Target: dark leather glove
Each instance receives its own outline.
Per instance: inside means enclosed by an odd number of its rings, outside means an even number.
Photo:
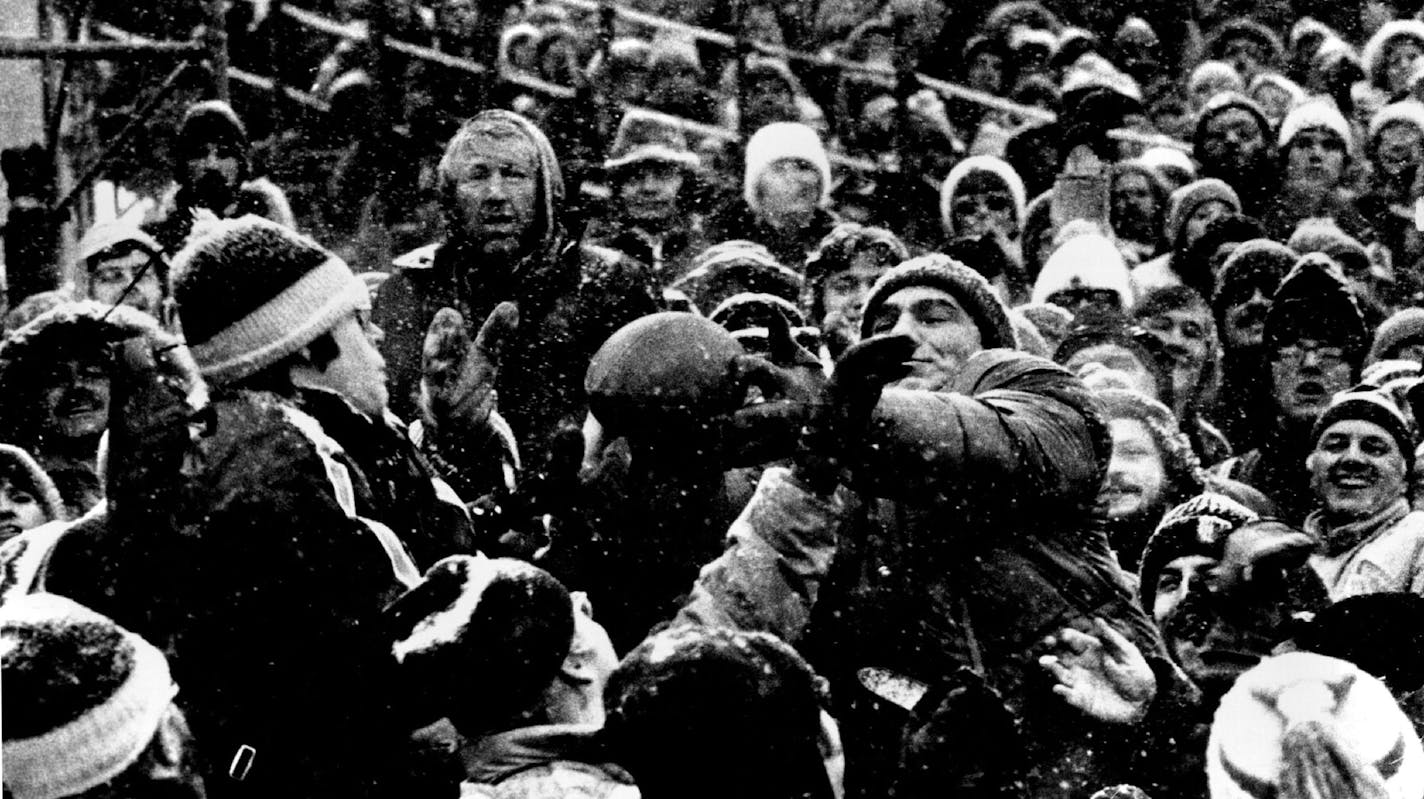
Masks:
[[[420,402],[422,419],[428,434],[437,442],[451,442],[470,439],[483,440],[490,414],[496,407],[495,384],[503,349],[520,322],[517,308],[512,302],[503,302],[496,307],[485,321],[474,340],[470,340],[465,321],[459,312],[448,307],[439,310],[429,326],[423,346]]]

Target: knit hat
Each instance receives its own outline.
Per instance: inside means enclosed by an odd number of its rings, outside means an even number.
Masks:
[[[422,711],[432,714],[431,721],[447,713],[461,733],[470,738],[509,722],[537,701],[568,654],[574,635],[573,603],[567,588],[541,568],[510,558],[458,555],[444,558],[429,569],[421,581],[390,605],[386,612],[392,643],[391,654],[399,665],[401,685],[409,690]]]
[[[1244,525],[1258,520],[1259,516],[1244,505],[1220,493],[1205,492],[1186,501],[1168,511],[1149,538],[1143,551],[1139,573],[1139,593],[1141,606],[1151,613],[1155,603],[1158,579],[1166,565],[1177,558],[1196,555],[1220,559],[1228,535]]]
[[[181,307],[185,336],[203,377],[225,384],[247,377],[281,361],[327,331],[348,313],[370,308],[369,292],[343,261],[305,235],[250,214],[235,220],[219,220],[193,238],[174,259],[177,301]]]
[[[693,170],[700,168],[700,158],[689,150],[686,138],[682,131],[636,110],[628,110],[621,121],[616,136],[604,165],[604,169],[612,171],[637,163],[651,162],[676,165]]]
[[[1202,88],[1208,85],[1218,85],[1218,91],[1230,91],[1241,92],[1245,90],[1245,84],[1243,78],[1232,64],[1218,60],[1206,60],[1193,69],[1188,79],[1188,89],[1190,93],[1195,94]]]
[[[1412,98],[1407,100],[1388,104],[1371,116],[1367,129],[1366,150],[1367,157],[1373,158],[1380,134],[1386,127],[1397,124],[1408,124],[1424,135],[1424,103]]]
[[[1413,307],[1400,310],[1384,321],[1376,331],[1366,362],[1372,363],[1395,357],[1399,348],[1409,344],[1424,343],[1424,309]]]
[[[1168,183],[1168,187],[1185,185],[1196,179],[1196,166],[1189,155],[1182,150],[1172,147],[1156,146],[1148,149],[1134,160],[1153,170]]]
[[[972,269],[942,254],[932,253],[905,261],[881,276],[871,289],[862,314],[861,338],[872,336],[875,317],[881,305],[898,291],[909,287],[922,286],[943,290],[956,299],[975,322],[980,333],[983,349],[1016,347],[1013,330],[1004,305],[983,277]]]
[[[0,669],[6,688],[3,753],[5,789],[17,799],[55,799],[84,793],[117,777],[137,761],[153,739],[177,692],[164,655],[148,642],[101,615],[64,597],[43,592],[16,597],[0,608]]]
[[[220,100],[209,100],[196,103],[188,108],[180,124],[173,148],[174,168],[180,177],[186,171],[186,161],[203,154],[199,148],[214,143],[227,147],[242,165],[243,176],[239,179],[245,179],[249,147],[248,133],[242,120],[227,102]]]
[[[1157,336],[1143,328],[1118,317],[1087,320],[1072,329],[1063,339],[1052,358],[1056,363],[1065,365],[1080,351],[1106,344],[1114,345],[1130,352],[1153,376],[1158,388],[1158,396],[1164,405],[1171,404],[1173,391],[1169,358]]]
[[[1047,302],[1057,292],[1079,288],[1107,290],[1116,293],[1123,309],[1131,308],[1134,299],[1129,270],[1120,252],[1107,237],[1095,232],[1087,232],[1069,239],[1055,249],[1044,265],[1034,285],[1031,295],[1031,302]]]
[[[1387,795],[1391,799],[1413,799],[1424,793],[1424,750],[1412,725],[1384,684],[1351,663],[1307,652],[1291,652],[1266,659],[1242,675],[1222,699],[1213,720],[1207,746],[1207,773],[1211,799],[1246,799],[1278,795],[1286,799],[1316,795],[1363,796]],[[1374,784],[1384,791],[1375,794]]]
[[[1269,142],[1273,128],[1263,109],[1254,101],[1237,91],[1223,91],[1212,97],[1203,107],[1198,116],[1193,138],[1193,155],[1199,163],[1202,159],[1207,128],[1211,120],[1222,113],[1234,109],[1245,110],[1255,118],[1259,125],[1263,137]]]
[[[1335,261],[1346,276],[1370,273],[1374,268],[1373,263],[1365,246],[1338,227],[1332,219],[1324,218],[1302,220],[1286,243],[1291,249],[1301,254],[1320,253]]]
[[[1279,36],[1265,25],[1248,18],[1236,18],[1227,21],[1219,26],[1209,45],[1209,52],[1212,59],[1224,60],[1226,56],[1226,45],[1233,39],[1246,38],[1261,46],[1265,52],[1261,62],[1268,67],[1280,61],[1285,48]]]
[[[19,480],[18,486],[32,493],[43,507],[48,521],[65,519],[65,510],[63,501],[55,484],[51,478],[26,450],[9,444],[0,443],[0,480],[9,481],[13,485]]]
[[[1368,340],[1365,322],[1352,294],[1340,276],[1338,268],[1329,258],[1320,254],[1310,254],[1301,257],[1284,279],[1276,293],[1264,324],[1264,342],[1268,350],[1306,338],[1345,347],[1350,364],[1358,368],[1366,351]]]
[[[753,135],[746,146],[743,197],[748,207],[759,216],[761,208],[757,187],[762,177],[774,162],[785,159],[799,159],[810,163],[819,171],[821,179],[821,193],[819,205],[824,206],[829,203],[832,184],[832,173],[828,154],[818,135],[809,126],[796,122],[774,122],[764,126]]]
[[[731,374],[735,358],[745,353],[729,331],[710,319],[683,312],[663,312],[639,318],[616,331],[593,355],[584,382],[592,413],[606,429],[624,431],[698,422],[736,409],[743,399]]]
[[[1073,316],[1069,311],[1053,303],[1044,302],[1024,304],[1015,309],[1032,323],[1044,339],[1050,350],[1056,352],[1065,341],[1074,324]]]
[[[1281,124],[1277,144],[1282,154],[1290,147],[1295,137],[1301,132],[1308,129],[1324,129],[1337,135],[1350,156],[1355,152],[1354,137],[1348,121],[1330,99],[1323,97],[1315,97],[1297,105],[1289,111]]]
[[[779,263],[763,245],[743,240],[735,240],[714,245],[701,253],[693,260],[687,273],[673,283],[671,287],[687,294],[700,309],[712,309],[730,296],[746,292],[769,294],[794,302],[800,297],[804,281],[797,272]]]
[[[940,194],[940,211],[943,228],[952,239],[956,234],[953,220],[952,207],[962,182],[973,173],[986,172],[998,178],[1013,200],[1014,222],[1016,227],[1021,229],[1025,218],[1026,191],[1023,181],[1013,167],[1001,158],[989,155],[978,155],[964,159],[953,167],[941,185]]]
[[[1361,60],[1370,83],[1380,90],[1388,91],[1386,58],[1390,49],[1401,39],[1412,39],[1424,48],[1424,23],[1416,19],[1398,19],[1384,23],[1366,43],[1361,52]]]
[[[1412,473],[1414,464],[1416,441],[1410,429],[1409,421],[1390,397],[1376,390],[1357,388],[1334,395],[1330,404],[1314,424],[1311,435],[1311,443],[1316,445],[1332,425],[1342,421],[1353,420],[1367,421],[1381,427],[1393,438],[1405,461],[1407,473]]]
[[[1228,205],[1233,213],[1241,212],[1241,202],[1235,190],[1228,184],[1216,178],[1203,178],[1188,184],[1176,190],[1169,196],[1165,231],[1167,240],[1175,246],[1183,234],[1188,221],[1200,205],[1211,201],[1219,201]]]
[[[1300,625],[1293,639],[1296,649],[1347,661],[1384,682],[1395,695],[1411,693],[1424,686],[1424,597],[1402,592],[1382,592],[1347,597],[1320,611],[1307,623]]]
[[[706,318],[733,333],[752,327],[764,327],[775,323],[773,318],[778,316],[793,328],[805,325],[805,319],[795,304],[775,296],[756,293],[741,293],[728,298],[718,305]]]
[[[611,677],[605,692],[607,718],[604,733],[645,796],[687,795],[689,775],[706,765],[709,753],[726,751],[732,741],[737,756],[720,759],[714,786],[737,785],[739,795],[753,797],[800,796],[824,799],[833,795],[817,744],[825,685],[803,658],[789,646],[770,634],[684,624],[652,634],[628,654]]]
[[[1112,388],[1107,388],[1094,392],[1106,420],[1129,419],[1141,422],[1148,431],[1162,456],[1162,460],[1171,490],[1189,492],[1200,489],[1202,482],[1200,474],[1201,464],[1187,436],[1182,432],[1178,419],[1166,405],[1136,391]]]

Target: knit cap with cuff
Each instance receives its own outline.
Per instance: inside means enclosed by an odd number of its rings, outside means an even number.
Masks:
[[[1386,61],[1390,51],[1400,39],[1414,40],[1420,47],[1424,49],[1424,23],[1416,19],[1396,19],[1387,22],[1376,31],[1365,44],[1360,53],[1360,58],[1368,81],[1377,88],[1387,91],[1388,85],[1387,75],[1388,65]]]
[[[1398,357],[1398,352],[1403,346],[1424,344],[1424,309],[1411,307],[1400,310],[1384,321],[1376,331],[1366,363],[1372,363]]]
[[[1203,178],[1188,184],[1174,191],[1169,195],[1165,225],[1167,240],[1175,244],[1180,238],[1187,223],[1198,207],[1207,202],[1218,201],[1226,204],[1232,213],[1239,213],[1241,209],[1241,202],[1237,193],[1230,185],[1216,178]]]
[[[746,147],[743,197],[748,207],[760,215],[761,207],[757,186],[765,172],[777,161],[789,159],[807,161],[817,170],[821,178],[819,206],[823,207],[829,204],[831,195],[832,175],[830,160],[824,145],[813,129],[799,122],[773,122],[762,127],[753,134]]]
[[[1015,169],[1003,159],[989,155],[976,155],[958,162],[950,171],[942,183],[940,190],[940,212],[942,227],[951,238],[956,234],[953,219],[952,206],[967,178],[978,173],[987,173],[1001,185],[1001,189],[1008,192],[1013,201],[1014,225],[1021,230],[1025,217],[1025,209],[1027,205],[1026,189],[1023,180]],[[983,180],[976,182],[976,186],[983,185]]]
[[[0,671],[5,689],[3,728],[4,787],[14,799],[54,799],[83,793],[116,778],[137,761],[153,739],[177,692],[165,656],[148,642],[88,608],[58,595],[38,593],[17,597],[0,608]]]
[[[1315,97],[1297,105],[1288,112],[1281,124],[1277,140],[1277,146],[1283,154],[1291,145],[1296,136],[1305,130],[1316,129],[1324,129],[1338,137],[1348,155],[1353,156],[1356,152],[1354,136],[1349,123],[1332,100],[1322,97]]]
[[[1374,158],[1378,142],[1378,137],[1384,129],[1393,125],[1403,124],[1414,128],[1420,135],[1424,135],[1424,102],[1413,99],[1388,104],[1371,116],[1367,129],[1366,146],[1366,157]]]
[[[944,255],[933,253],[908,260],[892,268],[878,279],[868,295],[862,315],[861,335],[863,339],[874,335],[873,325],[879,308],[895,293],[906,288],[923,286],[943,290],[956,299],[975,322],[981,336],[983,348],[1016,348],[1017,344],[1012,326],[1002,300],[994,293],[987,280],[974,270]]]
[[[1407,417],[1403,414],[1390,397],[1378,391],[1358,388],[1337,394],[1313,426],[1311,437],[1312,444],[1318,443],[1321,437],[1336,423],[1348,420],[1358,420],[1370,422],[1384,429],[1396,443],[1404,459],[1407,473],[1413,473],[1416,443]]]
[[[1141,606],[1151,613],[1155,603],[1158,579],[1165,566],[1175,559],[1192,555],[1220,558],[1226,537],[1245,524],[1257,521],[1261,517],[1244,505],[1222,494],[1205,492],[1186,501],[1168,511],[1146,543],[1139,568],[1139,591]]]
[[[1091,230],[1069,238],[1056,248],[1044,264],[1032,289],[1031,303],[1052,302],[1056,293],[1081,289],[1108,291],[1115,293],[1122,310],[1132,307],[1135,299],[1130,272],[1121,253],[1111,240],[1096,230]],[[1076,226],[1080,221],[1075,220],[1068,227]]]
[[[1213,718],[1206,753],[1208,783],[1212,799],[1257,799],[1264,796],[1308,796],[1307,787],[1338,785],[1339,795],[1387,796],[1391,799],[1413,799],[1424,793],[1424,750],[1412,725],[1384,684],[1349,662],[1308,652],[1291,652],[1270,657],[1243,674],[1222,698]]]
[[[369,292],[346,263],[310,238],[268,220],[251,215],[236,219],[215,221],[192,238],[173,260],[176,277],[175,295],[180,306],[185,337],[203,376],[216,383],[228,383],[248,377],[285,359],[336,325],[346,315],[371,308]]]

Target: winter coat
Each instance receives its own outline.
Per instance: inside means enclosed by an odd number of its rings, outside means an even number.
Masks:
[[[166,253],[173,254],[181,249],[192,228],[193,209],[184,189],[175,184],[165,194],[158,206],[142,223],[142,227],[160,243]],[[235,193],[233,204],[218,216],[233,218],[247,214],[255,214],[291,228],[296,228],[296,220],[285,193],[268,179],[261,177],[243,182]]]
[[[1229,458],[1210,468],[1213,474],[1242,482],[1260,491],[1275,504],[1281,519],[1293,525],[1300,525],[1314,506],[1315,499],[1309,485],[1309,474],[1304,463],[1313,445],[1307,430],[1282,426],[1276,428],[1266,433],[1262,445],[1242,455]]]
[[[687,212],[667,230],[659,234],[649,233],[638,227],[614,220],[608,219],[592,224],[584,239],[590,243],[622,252],[631,258],[649,266],[660,286],[669,286],[688,272],[694,259],[713,242],[709,240],[700,216]]]
[[[851,487],[829,500],[810,494],[783,470],[771,469],[732,530],[727,552],[704,570],[679,620],[772,631],[799,647],[831,682],[847,735],[848,787],[861,796],[884,795],[899,753],[905,716],[862,684],[861,670],[873,666],[934,687],[965,667],[983,676],[1022,725],[1029,796],[1066,796],[1089,792],[1144,751],[1143,729],[1097,724],[1067,708],[1050,692],[1036,661],[1040,639],[1073,622],[1099,615],[1136,643],[1159,675],[1158,706],[1194,701],[1194,690],[1170,664],[1159,633],[1135,602],[1131,585],[1112,557],[1105,534],[1090,518],[1111,440],[1089,392],[1078,379],[1046,361],[1003,349],[975,355],[947,393],[885,390],[865,445],[855,453]],[[1142,786],[1146,773],[1123,775]]]
[[[299,390],[293,404],[319,421],[324,432],[338,442],[354,465],[350,476],[355,485],[357,514],[389,526],[408,550],[417,567],[423,571],[442,558],[456,554],[472,554],[477,550],[470,520],[460,496],[434,472],[416,450],[400,422],[392,416],[376,421],[358,412],[337,394],[317,389]]]
[[[42,590],[64,595],[106,614],[168,651],[193,735],[203,741],[201,767],[209,797],[271,796],[354,797],[404,795],[402,749],[410,725],[400,719],[394,670],[380,622],[382,607],[420,576],[391,531],[356,516],[356,489],[345,454],[312,418],[270,395],[243,392],[218,396],[209,407],[207,431],[188,456],[174,507],[157,511],[114,505],[68,525],[44,525],[21,534],[0,549],[0,564],[8,591]],[[254,751],[244,780],[229,777],[230,764],[249,747]]]
[[[500,411],[514,430],[524,464],[538,469],[553,433],[563,426],[581,427],[586,408],[583,380],[590,358],[607,337],[628,322],[657,310],[652,278],[645,267],[612,250],[578,244],[558,231],[546,245],[507,272],[481,267],[481,256],[457,241],[423,247],[395,261],[399,271],[383,283],[374,306],[373,320],[386,333],[381,348],[387,364],[392,411],[402,418],[416,418],[423,341],[430,322],[443,306],[461,311],[472,336],[499,302],[510,300],[519,307],[519,325],[505,349],[496,384]]]
[[[737,200],[712,217],[708,222],[709,238],[712,243],[738,239],[750,240],[766,247],[780,264],[791,268],[799,273],[803,272],[807,257],[841,220],[831,211],[817,208],[808,226],[794,231],[785,231],[775,228],[759,217],[749,208],[744,200]]]
[[[1321,550],[1310,557],[1310,564],[1329,590],[1333,603],[1356,595],[1384,592],[1408,592],[1424,596],[1424,511],[1411,511],[1407,500],[1401,498],[1372,516],[1338,528],[1328,528],[1323,511],[1316,511],[1306,518],[1303,530],[1321,542]]]
[[[465,779],[461,785],[461,799],[637,799],[640,795],[631,777],[624,769],[608,761],[597,736],[599,728],[588,725],[559,724],[526,727],[489,735],[465,745],[459,753],[465,768]]]

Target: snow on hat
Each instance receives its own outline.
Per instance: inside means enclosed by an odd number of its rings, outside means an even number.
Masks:
[[[1424,104],[1414,98],[1386,105],[1374,114],[1370,119],[1367,130],[1366,153],[1372,157],[1380,134],[1386,127],[1396,124],[1408,124],[1424,135]]]
[[[1314,97],[1291,108],[1281,123],[1277,144],[1282,153],[1289,148],[1296,136],[1301,132],[1308,129],[1325,129],[1339,137],[1348,154],[1353,155],[1355,151],[1354,136],[1348,122],[1331,99],[1324,97]]]
[[[1306,652],[1292,652],[1270,657],[1240,676],[1223,698],[1214,715],[1207,746],[1207,774],[1211,799],[1249,799],[1265,796],[1299,799],[1314,795],[1387,796],[1391,799],[1414,799],[1424,793],[1424,750],[1413,727],[1383,683],[1346,661]]]
[[[1139,594],[1141,606],[1150,613],[1155,603],[1158,578],[1167,564],[1178,558],[1193,555],[1220,558],[1228,535],[1245,524],[1256,521],[1261,517],[1244,505],[1222,494],[1208,491],[1179,504],[1166,513],[1145,545],[1139,570]]]
[[[175,257],[176,297],[181,308],[186,339],[203,376],[220,384],[242,379],[275,364],[332,328],[345,315],[371,306],[366,284],[355,276],[345,262],[303,234],[254,215],[231,220],[217,220],[195,235]]]
[[[607,429],[625,430],[654,426],[653,422],[700,420],[736,409],[742,398],[732,377],[733,362],[745,352],[729,331],[712,320],[687,312],[660,312],[632,321],[611,335],[591,359],[584,381],[591,412]]]
[[[1398,349],[1407,344],[1424,343],[1424,308],[1410,307],[1398,311],[1383,322],[1376,331],[1366,361],[1370,364],[1395,357]]]
[[[87,230],[77,245],[76,256],[82,263],[120,244],[133,243],[141,246],[152,254],[162,253],[162,246],[136,224],[117,219],[94,224]]]
[[[701,162],[699,156],[689,150],[686,138],[681,131],[634,109],[630,109],[622,119],[604,165],[606,170],[615,170],[635,163],[652,162],[675,165],[694,170],[700,167]]]
[[[672,284],[672,288],[685,292],[700,309],[713,309],[729,296],[744,292],[766,293],[794,302],[799,298],[803,287],[803,278],[794,270],[779,263],[763,245],[743,240],[734,240],[713,245],[694,258],[688,272]]]
[[[1268,27],[1254,20],[1247,18],[1236,18],[1227,21],[1219,26],[1209,45],[1209,52],[1213,59],[1224,59],[1226,52],[1226,45],[1231,39],[1246,38],[1251,39],[1266,50],[1263,63],[1269,65],[1279,61],[1284,51],[1284,47],[1278,35]]]
[[[872,328],[878,308],[895,293],[908,287],[923,286],[943,290],[956,299],[975,322],[981,336],[983,348],[1016,348],[1016,340],[1005,306],[984,278],[974,270],[942,254],[933,253],[908,260],[894,267],[879,278],[870,291],[862,315],[861,338],[869,338],[874,332]]]
[[[775,162],[786,159],[803,160],[813,165],[820,172],[821,182],[820,206],[829,204],[832,180],[831,166],[827,152],[816,132],[808,126],[797,122],[773,122],[762,127],[752,136],[746,147],[743,192],[744,200],[754,213],[761,214],[761,205],[757,189],[759,182],[765,173]]]
[[[1188,91],[1194,94],[1204,86],[1221,84],[1216,91],[1245,91],[1244,79],[1232,64],[1218,60],[1207,60],[1198,65],[1190,74],[1188,81]]]
[[[1310,35],[1325,36],[1333,35],[1334,31],[1326,24],[1312,17],[1306,16],[1299,19],[1292,26],[1288,33],[1287,43],[1290,49],[1294,50],[1298,48],[1305,37]]]
[[[1150,148],[1137,157],[1137,161],[1165,176],[1169,169],[1187,176],[1186,183],[1195,179],[1196,167],[1187,153],[1174,147],[1157,146]]]
[[[20,477],[26,482],[21,485],[35,495],[44,509],[48,522],[65,518],[65,510],[63,501],[55,484],[51,478],[26,450],[9,444],[0,443],[0,476],[12,481]]]
[[[1352,365],[1359,367],[1365,353],[1368,341],[1365,321],[1337,266],[1328,256],[1312,253],[1301,257],[1282,281],[1272,300],[1272,304],[1264,323],[1264,342],[1269,351],[1305,338],[1343,346]]]
[[[1080,351],[1101,345],[1110,344],[1128,351],[1151,373],[1158,387],[1158,396],[1164,404],[1170,403],[1173,395],[1173,390],[1169,359],[1159,338],[1140,326],[1128,322],[1120,317],[1108,316],[1098,319],[1092,319],[1076,326],[1062,338],[1062,342],[1053,354],[1052,360],[1060,364],[1066,364]]]
[[[247,129],[241,119],[227,102],[220,100],[209,100],[194,104],[187,109],[180,124],[173,148],[174,168],[181,179],[186,171],[186,161],[201,155],[199,148],[213,142],[228,147],[241,164],[244,174],[247,166],[249,145]]]
[[[1249,298],[1256,288],[1260,288],[1264,297],[1270,298],[1278,288],[1281,281],[1293,266],[1298,258],[1298,254],[1288,247],[1269,239],[1252,239],[1237,246],[1225,260],[1217,276],[1211,304],[1219,325],[1223,324],[1228,301],[1237,302]],[[1243,296],[1240,289],[1248,289]]]
[[[13,598],[0,611],[0,669],[6,688],[3,752],[5,789],[17,799],[53,799],[80,794],[113,780],[137,761],[154,737],[177,691],[164,655],[151,644],[90,609],[59,595],[36,593]]]
[[[391,632],[391,655],[399,665],[401,682],[409,687],[422,710],[438,717],[448,714],[462,734],[470,737],[508,722],[538,700],[568,654],[574,635],[573,601],[565,586],[541,568],[513,559],[458,555],[444,558],[429,569],[421,581],[391,604],[385,612]]]
[[[1290,105],[1293,106],[1306,100],[1308,95],[1300,85],[1281,74],[1274,72],[1262,72],[1254,77],[1247,88],[1247,93],[1254,98],[1258,90],[1268,86],[1279,89],[1290,97]]]
[[[1211,97],[1199,112],[1193,138],[1194,155],[1200,162],[1208,124],[1217,116],[1229,110],[1236,109],[1245,110],[1253,116],[1259,125],[1262,136],[1269,141],[1273,127],[1263,109],[1254,101],[1237,91],[1222,91]]]
[[[804,317],[796,305],[782,298],[767,294],[746,292],[732,296],[721,302],[706,318],[734,333],[752,327],[765,327],[771,324],[773,316],[780,316],[793,328],[807,324]]]
[[[1412,39],[1424,48],[1424,23],[1416,19],[1397,19],[1385,23],[1366,43],[1361,52],[1361,60],[1371,84],[1378,89],[1388,91],[1386,59],[1389,51],[1399,39]]]
[[[1034,285],[1031,295],[1031,302],[1046,302],[1057,292],[1080,288],[1107,290],[1117,293],[1123,309],[1131,307],[1134,299],[1129,270],[1121,253],[1106,236],[1095,232],[1086,232],[1069,239],[1055,249],[1045,263]]]
[[[1236,191],[1228,184],[1218,178],[1203,178],[1188,184],[1176,190],[1169,196],[1165,231],[1169,242],[1177,242],[1183,233],[1187,223],[1199,206],[1210,201],[1219,201],[1228,205],[1233,213],[1241,213],[1241,203]]]
[[[1343,270],[1346,275],[1357,275],[1374,269],[1368,251],[1363,244],[1346,233],[1331,218],[1310,218],[1302,221],[1293,232],[1287,243],[1289,247],[1302,255],[1313,253],[1321,253],[1333,259]]]
[[[1390,397],[1376,390],[1364,389],[1353,389],[1334,396],[1330,404],[1314,424],[1311,436],[1312,444],[1317,443],[1333,424],[1347,420],[1357,420],[1370,422],[1382,428],[1394,439],[1404,458],[1407,472],[1412,472],[1416,442],[1410,428],[1409,421]]]
[[[984,172],[997,177],[1004,185],[1014,202],[1014,221],[1017,228],[1022,229],[1027,202],[1025,185],[1016,170],[1003,159],[989,155],[978,155],[964,159],[953,167],[941,185],[940,194],[940,211],[943,228],[950,237],[955,236],[952,207],[961,183],[973,173]]]

